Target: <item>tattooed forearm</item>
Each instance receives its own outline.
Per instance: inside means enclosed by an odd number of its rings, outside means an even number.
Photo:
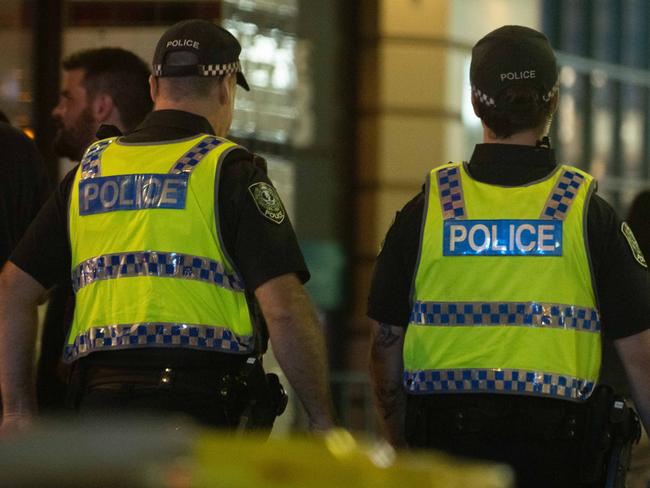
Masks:
[[[405,403],[405,397],[402,385],[398,384],[389,387],[385,386],[377,385],[374,390],[375,396],[382,416],[384,420],[388,420],[396,414],[401,414],[403,411]]]
[[[390,347],[396,344],[396,343],[400,338],[399,334],[394,333],[391,324],[379,323],[379,329],[374,341],[373,345],[377,347]]]
[[[405,444],[404,433],[406,394],[402,384],[403,365],[402,358],[402,351],[405,332],[405,328],[373,321],[370,354],[370,371],[373,384],[373,391],[382,429],[389,440],[394,446],[401,446]]]

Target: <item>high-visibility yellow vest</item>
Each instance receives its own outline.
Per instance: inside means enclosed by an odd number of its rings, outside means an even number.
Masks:
[[[94,352],[130,348],[176,347],[244,354],[253,352],[255,343],[254,330],[242,280],[224,247],[214,207],[218,202],[218,175],[224,157],[238,145],[224,139],[204,134],[190,138],[158,144],[128,144],[114,138],[98,141],[87,150],[76,174],[70,198],[69,231],[72,255],[72,280],[76,295],[74,318],[67,342],[65,359],[69,362]]]
[[[476,392],[527,394],[582,401],[590,395],[598,379],[601,357],[600,324],[586,242],[586,206],[593,188],[591,176],[571,166],[560,166],[545,179],[524,186],[504,187],[475,181],[459,162],[434,169],[427,180],[424,224],[421,236],[419,254],[411,296],[412,308],[403,351],[405,388],[412,394]]]

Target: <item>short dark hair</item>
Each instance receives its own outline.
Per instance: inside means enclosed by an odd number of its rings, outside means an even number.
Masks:
[[[119,48],[108,47],[78,51],[64,59],[62,65],[64,70],[84,69],[85,73],[83,84],[88,94],[91,98],[100,93],[105,93],[111,96],[120,114],[121,119],[127,131],[134,129],[153,108],[148,82],[150,71],[146,63],[132,52]]]
[[[174,101],[179,101],[187,99],[192,99],[201,98],[209,96],[214,86],[222,82],[223,77],[199,77],[191,76],[188,77],[158,78],[159,85],[164,87],[165,96]]]
[[[176,102],[185,99],[201,98],[209,96],[214,86],[219,84],[224,79],[224,75],[211,77],[193,76],[158,77],[158,81],[165,87],[165,95]],[[192,65],[198,63],[198,58],[194,53],[183,51],[169,53],[165,60],[166,66],[170,67]]]
[[[517,133],[532,129],[541,129],[553,115],[557,104],[557,91],[548,102],[544,100],[538,89],[532,86],[516,85],[505,88],[499,95],[495,107],[488,106],[474,99],[474,105],[478,116],[489,129],[494,133],[497,138],[502,139],[509,137]]]

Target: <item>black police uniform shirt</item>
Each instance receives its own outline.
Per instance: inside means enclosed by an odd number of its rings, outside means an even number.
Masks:
[[[23,132],[4,122],[0,122],[0,167],[3,175],[0,179],[0,268],[4,264],[28,227],[37,214],[47,196],[48,184],[44,162],[35,145]]]
[[[592,194],[587,211],[587,233],[589,253],[593,268],[603,334],[606,338],[614,340],[636,334],[650,328],[650,275],[647,269],[637,262],[626,239],[621,231],[621,223],[611,206],[596,194]],[[410,310],[410,293],[419,247],[419,237],[424,208],[424,194],[422,191],[399,212],[387,234],[375,266],[368,304],[368,316],[378,322],[404,327],[408,325]],[[554,151],[549,148],[500,144],[478,144],[468,164],[469,172],[474,179],[485,183],[506,186],[524,185],[543,178],[550,174],[556,167]]]
[[[270,279],[294,272],[304,284],[310,276],[288,216],[279,224],[264,216],[258,208],[248,188],[258,182],[271,183],[259,158],[246,150],[237,148],[229,153],[223,163],[221,174],[218,208],[225,247],[241,274],[249,294]],[[46,289],[70,279],[71,252],[67,229],[68,201],[76,169],[67,174],[30,227],[10,258],[13,263],[34,278]],[[201,133],[214,134],[213,128],[205,118],[191,113],[174,110],[151,111],[139,127],[121,139],[129,143],[153,143],[187,138]],[[161,362],[186,365],[209,366],[216,361],[241,361],[223,353],[176,349],[137,349],[93,353],[86,357],[92,363],[157,365]]]

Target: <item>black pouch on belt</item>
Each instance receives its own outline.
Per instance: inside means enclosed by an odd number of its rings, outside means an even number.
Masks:
[[[236,378],[246,399],[247,407],[244,411],[239,426],[239,430],[270,429],[273,425],[275,418],[283,413],[288,403],[288,397],[276,374],[266,374],[259,359],[252,357],[247,360],[245,365]]]

